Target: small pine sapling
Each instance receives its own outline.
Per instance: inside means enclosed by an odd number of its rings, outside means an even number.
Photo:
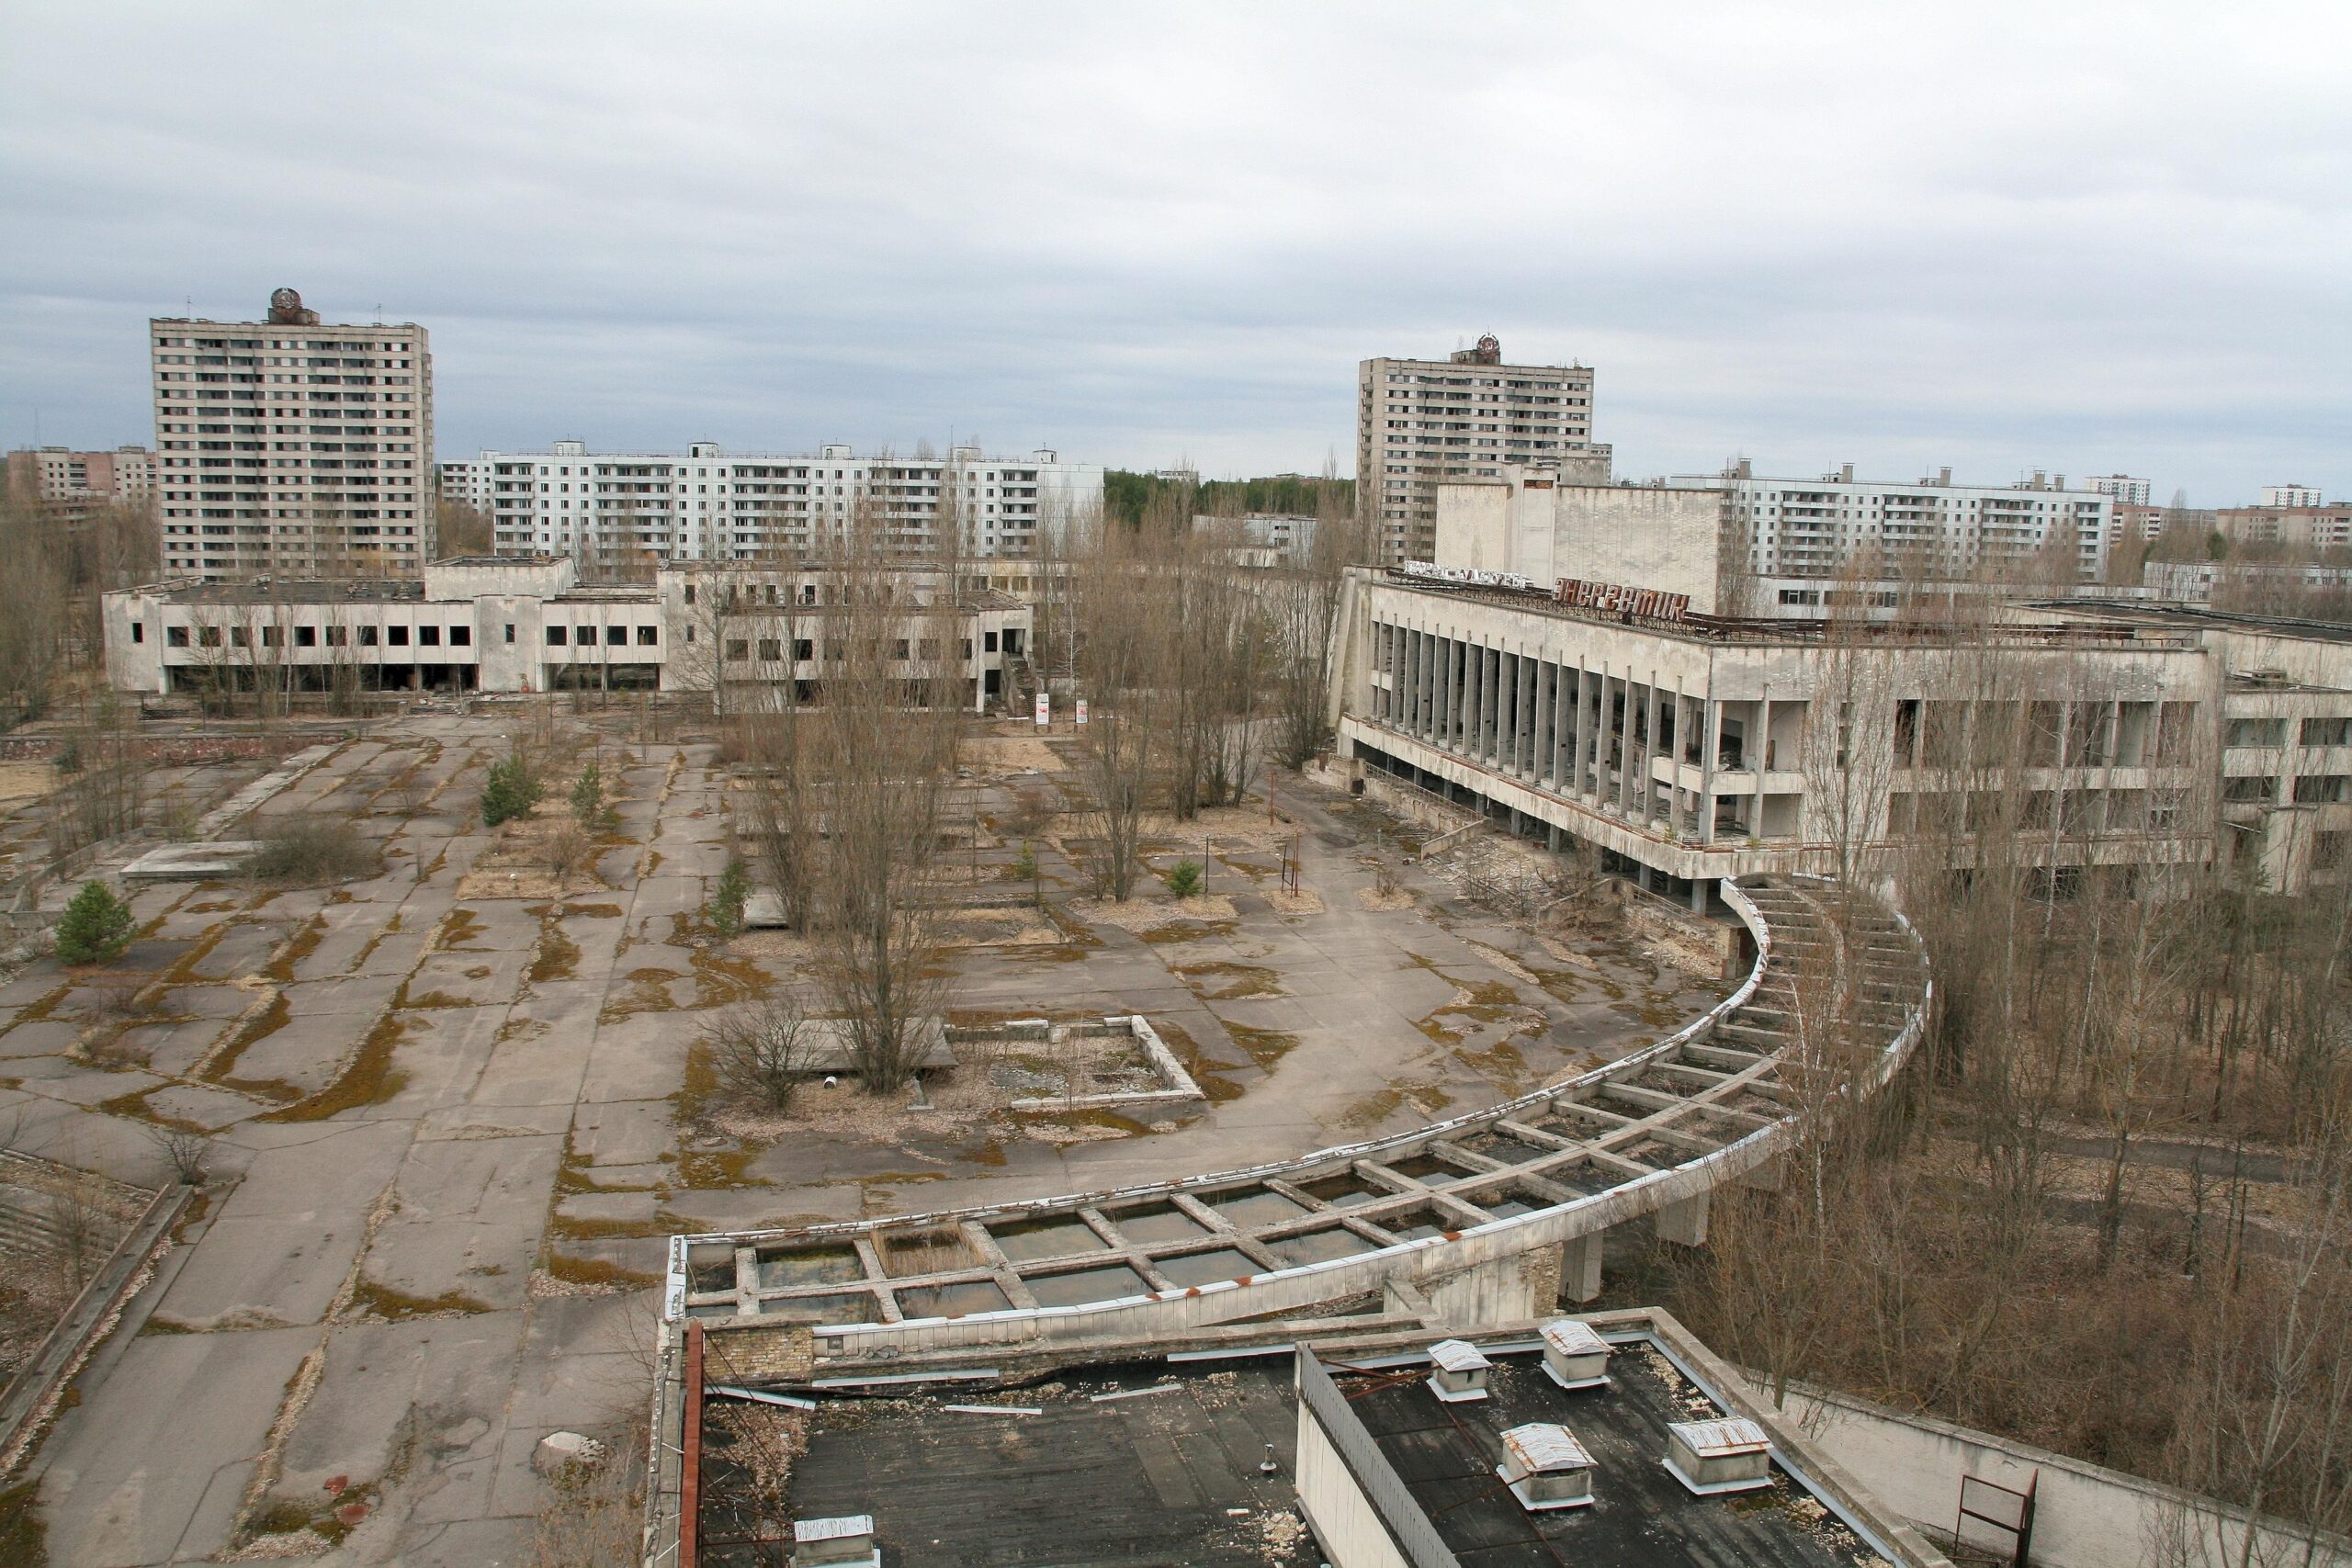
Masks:
[[[118,897],[102,881],[87,881],[63,911],[56,928],[56,952],[61,960],[71,964],[111,962],[128,948],[136,924],[127,902]]]
[[[520,758],[511,758],[492,764],[481,799],[481,811],[485,826],[495,827],[512,818],[527,815],[541,796],[542,786]]]
[[[711,901],[711,921],[720,937],[731,939],[743,930],[745,906],[751,890],[747,867],[741,857],[730,857],[720,875]]]

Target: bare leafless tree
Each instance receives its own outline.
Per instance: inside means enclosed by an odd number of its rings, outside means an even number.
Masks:
[[[1084,772],[1102,842],[1091,869],[1098,893],[1121,901],[1133,892],[1140,857],[1141,828],[1155,774],[1164,764],[1169,714],[1162,660],[1168,620],[1159,600],[1168,584],[1123,527],[1105,525],[1077,561],[1072,584],[1080,685],[1092,705],[1083,738]]]
[[[720,1084],[732,1094],[765,1111],[781,1111],[788,1107],[793,1092],[812,1064],[818,1039],[801,1000],[786,989],[726,1010],[705,1030],[703,1038]]]

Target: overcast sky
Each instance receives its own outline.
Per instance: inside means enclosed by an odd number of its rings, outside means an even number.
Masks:
[[[0,30],[0,441],[91,445],[150,440],[143,320],[155,313],[251,319],[282,283],[331,320],[418,320],[433,333],[438,457],[582,436],[596,447],[878,446],[964,436],[1133,468],[1190,457],[1213,475],[1352,467],[1354,362],[1372,355],[1439,355],[1493,331],[1512,360],[1597,366],[1596,431],[1633,478],[1752,457],[1762,473],[1813,474],[1848,459],[1872,477],[2130,471],[2216,505],[2286,479],[2352,495],[2352,26],[2342,5],[1702,6],[1246,5],[256,5],[12,0]]]

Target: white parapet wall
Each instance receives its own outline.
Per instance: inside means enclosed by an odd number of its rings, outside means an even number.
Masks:
[[[2177,1489],[1924,1416],[1899,1413],[1844,1395],[1807,1388],[1791,1396],[1787,1414],[1812,1436],[1814,1443],[1888,1506],[1945,1540],[1955,1532],[1963,1477],[2036,1495],[2030,1561],[2039,1568],[2139,1568],[2154,1563],[2218,1568],[2241,1562],[2248,1529],[2244,1514]],[[2352,1540],[2301,1531],[2281,1520],[2258,1520],[2250,1562],[2264,1565],[2352,1564]],[[1770,1391],[1751,1382],[1742,1392],[1769,1406]]]

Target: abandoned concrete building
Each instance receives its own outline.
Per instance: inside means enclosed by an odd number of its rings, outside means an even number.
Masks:
[[[868,574],[856,568],[692,562],[662,567],[652,584],[582,585],[570,558],[481,557],[441,560],[414,580],[257,580],[228,584],[180,580],[107,593],[103,609],[108,684],[121,693],[298,692],[420,690],[516,693],[592,689],[703,693],[771,689],[792,679],[804,698],[820,699],[826,669],[844,653],[838,627],[856,584],[878,582],[895,623],[883,633],[913,686],[980,712],[1025,692],[1031,608],[989,584],[988,571],[920,566]]]
[[[1609,868],[1697,906],[1720,878],[1800,868],[1885,874],[1912,846],[1964,863],[1996,836],[2061,883],[2209,860],[2247,864],[2278,892],[2341,875],[2352,846],[2352,635],[2339,628],[2134,603],[2073,600],[2009,604],[1949,622],[1766,621],[1720,614],[1718,570],[1690,492],[1587,486],[1593,493],[1542,508],[1533,542],[1510,536],[1510,511],[1488,506],[1493,528],[1440,530],[1476,582],[1410,570],[1356,570],[1348,582],[1329,702],[1340,756],[1364,776],[1430,790],[1547,843],[1589,845]],[[1522,471],[1510,483],[1555,484]]]

